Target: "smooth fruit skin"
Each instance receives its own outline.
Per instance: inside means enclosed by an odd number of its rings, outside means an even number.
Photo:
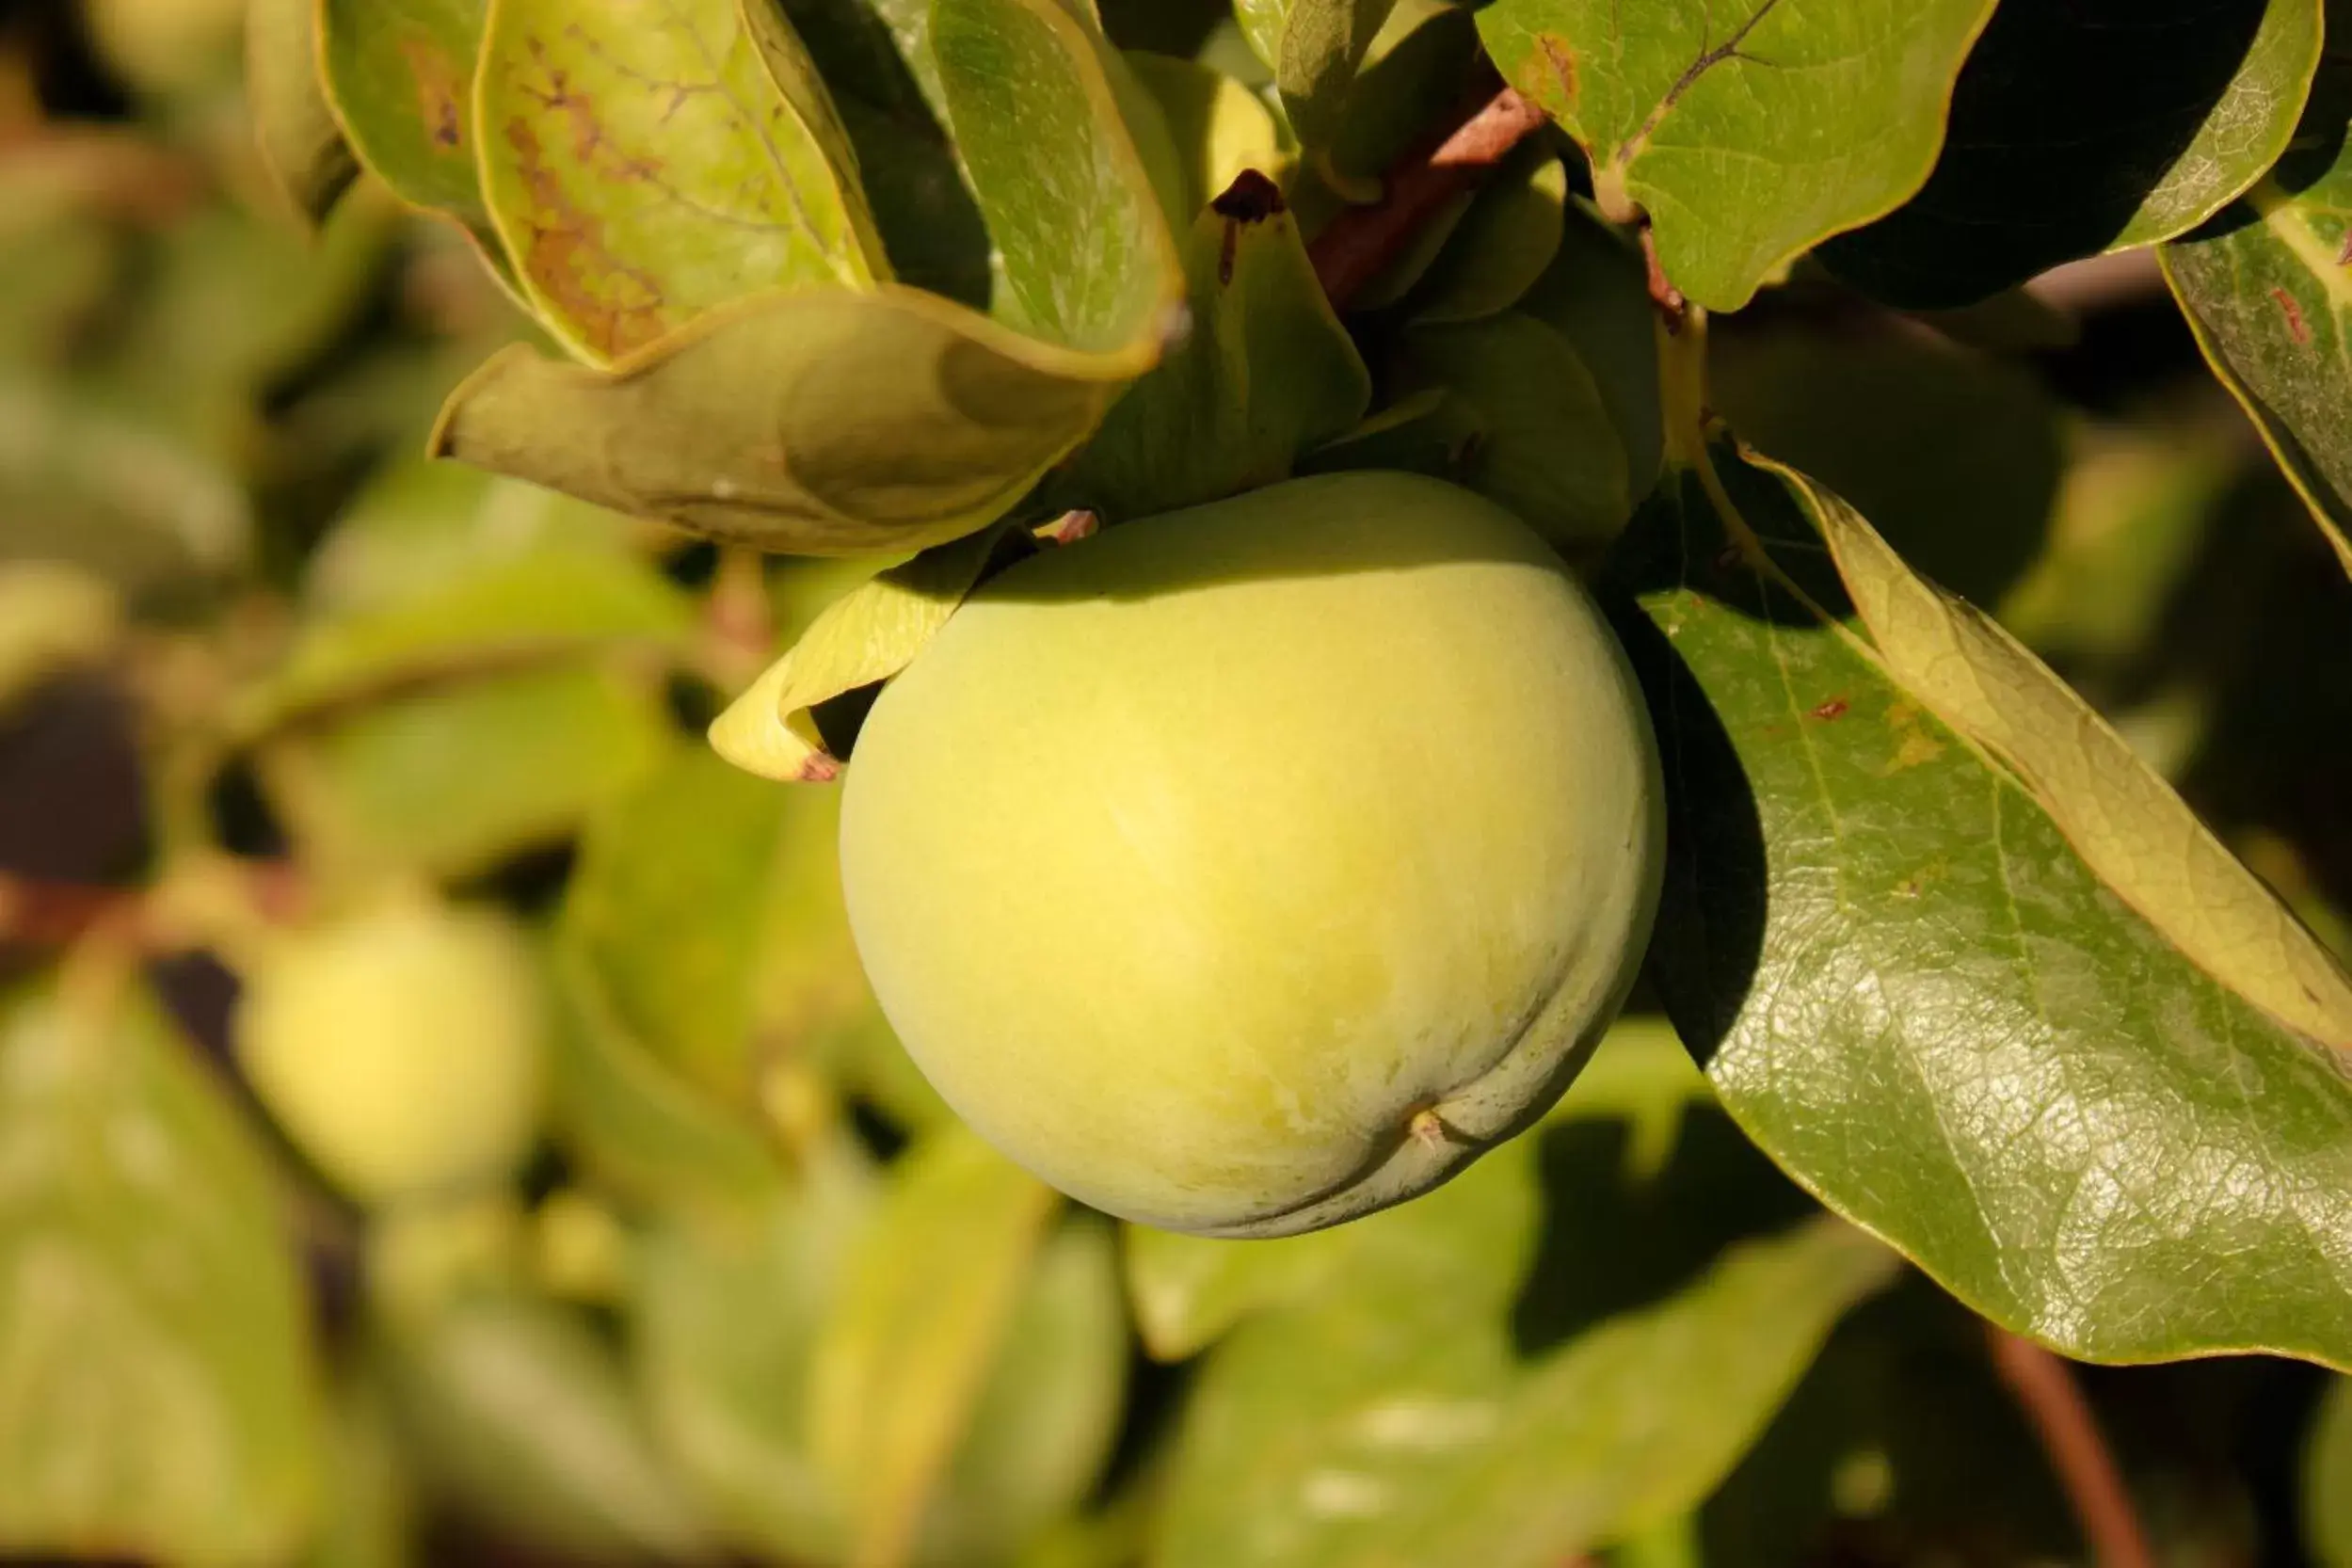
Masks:
[[[548,1022],[540,979],[526,939],[508,919],[491,909],[452,905],[423,893],[403,891],[346,917],[282,936],[248,975],[232,1029],[238,1058],[259,1098],[307,1157],[339,1187],[371,1205],[456,1192],[505,1178],[529,1152],[540,1113]]]
[[[872,708],[848,770],[840,835],[845,895],[858,950],[887,1016],[948,1103],[1005,1153],[1088,1205],[1157,1226],[1213,1235],[1269,1236],[1317,1228],[1419,1194],[1542,1114],[1576,1072],[1621,1003],[1648,936],[1662,860],[1663,822],[1655,743],[1633,675],[1598,609],[1548,548],[1501,508],[1432,479],[1363,473],[1310,478],[1130,524],[1019,563],[986,584]]]

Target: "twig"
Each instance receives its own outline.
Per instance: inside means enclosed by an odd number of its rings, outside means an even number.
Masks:
[[[1313,265],[1335,309],[1343,310],[1410,242],[1422,226],[1547,121],[1545,110],[1507,87],[1490,98],[1443,137],[1406,157],[1388,172],[1380,201],[1343,211],[1323,229],[1309,248]]]
[[[2154,1568],[2155,1559],[2116,1463],[2081,1390],[2062,1360],[2042,1348],[1989,1323],[1987,1327],[1992,1364],[2039,1434],[2101,1568]]]

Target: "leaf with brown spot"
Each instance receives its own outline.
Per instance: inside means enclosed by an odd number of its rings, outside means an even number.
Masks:
[[[484,184],[490,217],[530,300],[557,337],[581,357],[602,363],[645,346],[717,305],[776,289],[865,288],[888,274],[853,170],[840,163],[829,115],[813,123],[777,81],[798,79],[805,58],[773,71],[767,56],[798,43],[780,17],[755,32],[734,0],[492,0],[475,96]]]
[[[349,141],[366,167],[405,200],[452,218],[475,236],[487,259],[504,263],[482,195],[473,120],[474,64],[480,49],[486,0],[323,0],[321,59],[333,109]]]
[[[2329,59],[2292,149],[2251,191],[2200,230],[2161,248],[2165,273],[2212,369],[2238,400],[2307,504],[2348,572],[2352,570],[2352,426],[2344,417],[2352,403],[2352,147],[2344,135],[2352,111],[2352,65]]]

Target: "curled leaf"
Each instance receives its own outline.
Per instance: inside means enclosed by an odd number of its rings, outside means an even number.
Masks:
[[[886,285],[867,294],[838,290],[763,297],[709,316],[603,371],[547,360],[519,345],[492,358],[452,395],[430,443],[433,451],[724,540],[780,552],[827,555],[920,549],[976,530],[1000,516],[1093,429],[1124,385],[1155,362],[1160,348],[1156,331],[1105,353],[1082,353],[1034,341],[935,296]]]
[[[820,615],[791,650],[770,667],[713,722],[709,731],[712,746],[729,762],[753,774],[785,782],[825,782],[838,776],[840,765],[815,725],[809,710],[830,697],[885,680],[905,666],[947,622],[977,582],[1005,534],[992,529],[932,549],[850,591]]]

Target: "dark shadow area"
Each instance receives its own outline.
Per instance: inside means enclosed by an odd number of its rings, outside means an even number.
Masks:
[[[1603,600],[1642,688],[1657,733],[1667,808],[1667,860],[1661,902],[1644,978],[1664,998],[1676,1031],[1702,1069],[1710,1062],[1733,1026],[1759,965],[1768,912],[1768,871],[1758,807],[1744,769],[1704,691],[1661,631],[1620,594],[1610,593]]]
[[[1619,1121],[1569,1121],[1535,1133],[1546,1218],[1512,1318],[1514,1341],[1521,1354],[1535,1356],[1612,1316],[1656,1304],[1699,1278],[1736,1240],[1778,1232],[1818,1210],[1811,1198],[1782,1176],[1720,1111],[1698,1110],[1685,1115],[1668,1164],[1654,1174],[1640,1176],[1627,1170],[1628,1124]]]
[[[1997,9],[1958,77],[1943,152],[1925,186],[1896,213],[1824,245],[1818,255],[1836,273],[1878,298],[1912,308],[1949,308],[1982,299],[2062,262],[2099,253],[2114,243],[2187,151],[2248,58],[2267,9],[2264,0],[2070,0],[2070,4],[2004,5]]]

